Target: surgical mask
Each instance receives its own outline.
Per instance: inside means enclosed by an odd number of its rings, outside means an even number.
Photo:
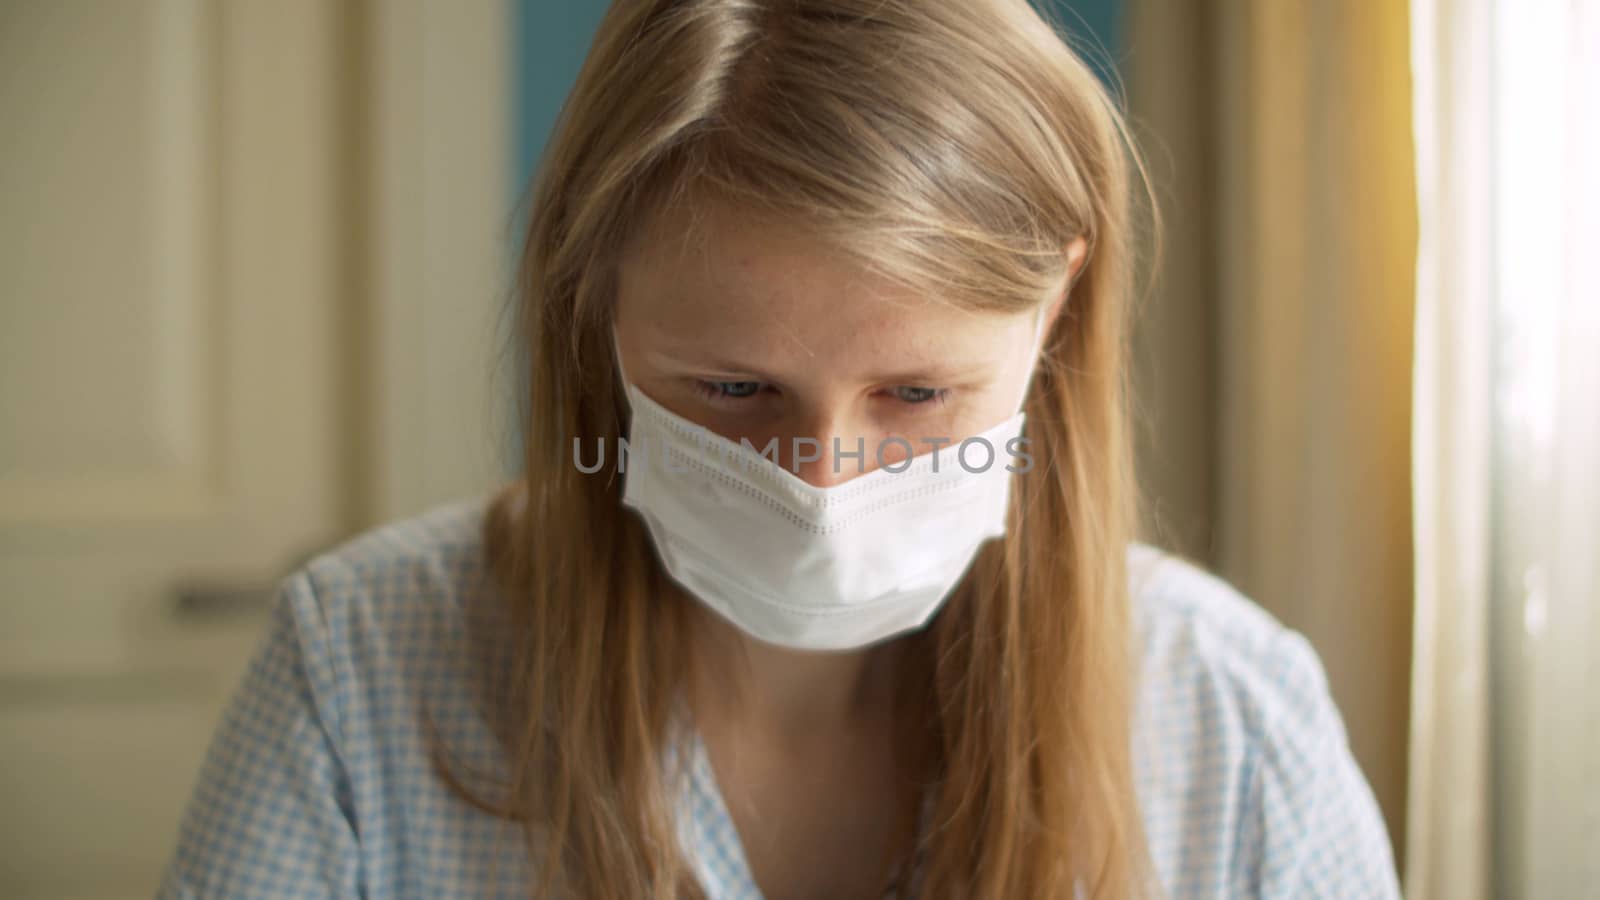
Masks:
[[[663,408],[623,377],[632,411],[623,503],[641,514],[669,576],[692,595],[753,638],[796,650],[855,650],[924,627],[967,571],[982,544],[1005,533],[1012,473],[1030,464],[1021,447],[1027,381],[1009,419],[974,437],[882,467],[829,487],[816,487],[746,443],[730,441]],[[1038,357],[1044,309],[1035,320],[1030,366]],[[866,460],[878,451],[868,445]]]

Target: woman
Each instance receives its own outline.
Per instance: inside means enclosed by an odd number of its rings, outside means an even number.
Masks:
[[[1136,516],[1124,375],[1136,225],[1130,194],[1138,166],[1115,106],[1091,72],[1022,0],[635,0],[612,6],[561,120],[536,185],[518,298],[529,369],[525,476],[495,496],[386,527],[320,558],[287,580],[272,631],[224,720],[201,776],[167,880],[166,896],[966,898],[1396,896],[1388,841],[1309,646],[1216,579],[1132,539]]]

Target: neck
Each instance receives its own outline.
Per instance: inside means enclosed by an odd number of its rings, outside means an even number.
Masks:
[[[884,726],[892,709],[893,665],[901,642],[889,641],[862,650],[818,652],[794,650],[756,640],[691,598],[690,628],[696,661],[693,683],[689,685],[691,702],[698,716],[745,733],[802,744],[824,735],[841,735]]]

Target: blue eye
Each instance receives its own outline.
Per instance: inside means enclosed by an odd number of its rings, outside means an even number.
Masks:
[[[696,379],[694,383],[695,392],[710,403],[732,403],[756,397],[768,386],[761,381],[713,381]],[[950,389],[909,386],[901,386],[892,389],[890,393],[896,401],[909,406],[920,406],[944,402],[951,393]]]
[[[763,385],[757,381],[731,381],[727,382],[705,381],[696,381],[697,391],[709,399],[716,400],[734,400],[752,397],[760,391]]]
[[[902,402],[913,405],[920,405],[932,402],[943,402],[950,393],[948,389],[903,386],[894,389],[895,396]]]

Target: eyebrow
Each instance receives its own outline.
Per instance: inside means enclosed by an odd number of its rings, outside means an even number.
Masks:
[[[668,362],[673,368],[690,368],[706,372],[729,373],[738,373],[769,381],[779,380],[767,373],[731,359],[693,355],[681,355],[665,352],[656,352],[651,355],[658,361]]]
[[[905,371],[870,375],[867,380],[874,382],[906,384],[930,384],[934,383],[953,384],[967,383],[992,372],[992,367],[987,365],[965,365],[914,369]]]
[[[873,373],[864,377],[864,381],[879,383],[912,384],[939,383],[964,383],[990,373],[992,367],[984,364],[924,366],[899,371]],[[738,373],[756,380],[771,382],[781,382],[785,380],[761,369],[729,358],[717,357],[689,357],[657,352],[657,359],[667,360],[679,367],[694,368],[716,373]]]

